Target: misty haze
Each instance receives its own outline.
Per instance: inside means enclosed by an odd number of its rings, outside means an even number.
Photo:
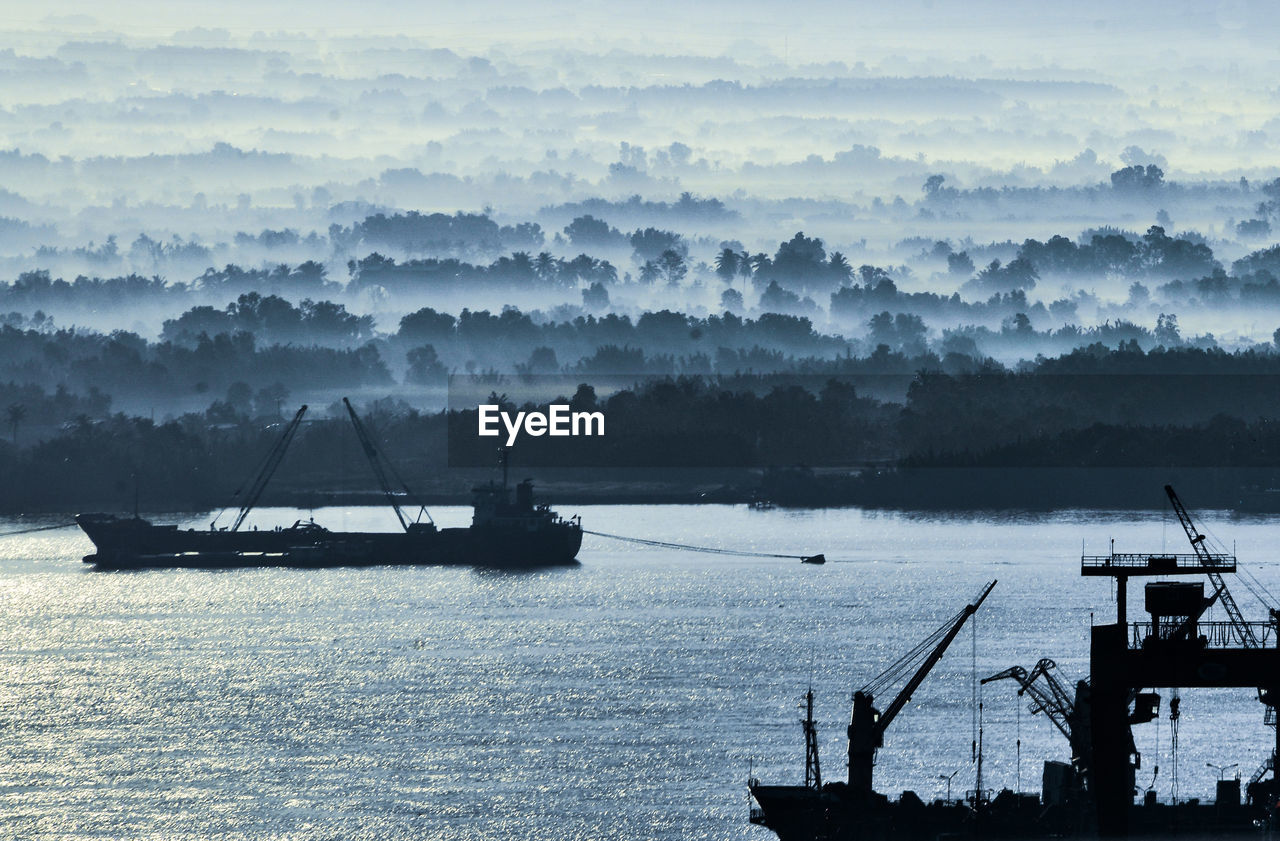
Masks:
[[[1280,493],[1280,15],[1263,1],[1028,4],[992,0],[617,2],[77,2],[7,7],[0,26],[0,837],[65,839],[326,839],[868,841],[1246,832],[1279,826],[1280,568],[1273,559]]]

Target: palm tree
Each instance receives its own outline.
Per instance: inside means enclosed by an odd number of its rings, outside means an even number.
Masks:
[[[539,279],[545,282],[551,280],[556,273],[557,264],[555,259],[549,252],[543,251],[537,255],[533,262],[535,272]]]
[[[749,252],[745,249],[737,255],[738,275],[743,278],[744,282],[742,290],[744,298],[749,290],[749,282],[753,275],[753,267],[752,258]]]
[[[527,277],[532,274],[535,274],[535,265],[529,254],[523,251],[518,251],[511,255],[512,268],[515,273],[523,277]]]
[[[639,272],[639,278],[642,283],[647,284],[653,283],[663,273],[654,259],[644,262]]]
[[[21,423],[26,418],[26,409],[23,404],[15,403],[8,406],[6,416],[11,427],[13,443],[16,448],[17,440],[18,428]]]
[[[837,251],[830,254],[828,265],[831,272],[836,282],[835,286],[843,286],[848,283],[853,273],[853,268],[841,252]]]
[[[727,283],[731,283],[734,277],[737,276],[739,269],[738,254],[732,248],[724,248],[715,259],[715,272]]]

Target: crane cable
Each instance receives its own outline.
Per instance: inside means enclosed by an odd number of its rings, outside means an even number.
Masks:
[[[1263,607],[1271,610],[1280,606],[1280,602],[1254,574],[1236,559],[1236,566],[1237,579]],[[1230,554],[1233,559],[1236,555],[1234,548],[1228,553],[1226,543],[1219,538],[1207,524],[1197,522],[1196,529],[1205,539],[1202,545],[1208,551],[1212,551],[1222,555]]]
[[[1236,570],[1238,578],[1248,591],[1265,607],[1269,609],[1280,606],[1280,602],[1256,576],[1237,559]],[[1226,544],[1206,525],[1198,525],[1201,532],[1207,536],[1206,543],[1212,543],[1215,550],[1222,554],[1227,554]],[[1235,556],[1234,546],[1230,555]]]
[[[1016,789],[1017,793],[1021,794],[1021,719],[1022,706],[1021,699],[1017,698],[1015,705],[1016,713]]]
[[[1265,607],[1272,608],[1276,607],[1280,602],[1260,580],[1256,577],[1252,571],[1237,562],[1237,571],[1241,576],[1246,586]]]
[[[47,531],[76,527],[78,523],[73,522],[63,524],[48,526],[34,527],[8,532],[0,532],[0,537],[14,536]]]
[[[976,639],[977,635],[976,621],[972,627],[971,668],[971,764],[977,761],[979,718],[978,682],[976,660]]]
[[[804,560],[813,556],[794,554],[768,553],[700,546],[632,537],[583,529],[583,533],[599,537],[649,546],[715,554],[750,557],[796,559]]]
[[[859,690],[868,695],[879,695],[890,686],[914,672],[928,655],[932,652],[951,629],[965,614],[965,610],[961,610],[912,649],[899,658]]]
[[[1249,576],[1245,572],[1243,568],[1237,562],[1237,569],[1238,579],[1251,594],[1255,598],[1265,607],[1273,607],[1272,603],[1269,603],[1267,599],[1260,590],[1259,582],[1251,581]]]
[[[1156,758],[1156,764],[1154,765],[1151,783],[1147,786],[1147,791],[1155,790],[1155,786],[1158,779],[1159,769],[1159,762],[1161,757],[1160,748],[1160,717],[1157,712],[1155,719],[1155,749],[1154,754]]]
[[[1174,688],[1170,704],[1170,744],[1172,777],[1171,782],[1171,803],[1176,804],[1179,794],[1179,765],[1178,742],[1180,715],[1180,697],[1178,688]]]

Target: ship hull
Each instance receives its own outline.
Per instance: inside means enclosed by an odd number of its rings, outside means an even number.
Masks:
[[[973,811],[961,803],[924,803],[910,793],[903,801],[891,803],[881,796],[873,795],[870,802],[856,805],[844,796],[844,788],[838,785],[832,790],[818,790],[802,786],[768,786],[756,784],[751,789],[752,796],[761,807],[752,813],[752,822],[772,830],[781,841],[933,841],[941,836],[967,836],[975,833],[976,828]]]
[[[569,521],[529,527],[519,523],[439,529],[419,528],[402,533],[334,532],[308,525],[272,531],[240,531],[183,529],[170,525],[156,525],[142,519],[90,514],[77,516],[77,522],[97,549],[83,560],[99,569],[133,569],[178,567],[217,568],[268,566],[309,567],[400,565],[461,565],[515,568],[552,566],[574,563],[582,538],[581,528]]]
[[[936,841],[940,838],[1004,839],[1012,841],[1048,838],[1098,838],[1097,828],[1090,819],[1092,804],[1079,803],[1044,806],[1035,795],[1016,795],[1008,790],[976,810],[962,801],[936,801],[926,804],[910,791],[894,802],[877,793],[861,805],[851,801],[841,783],[819,790],[803,786],[767,786],[753,783],[749,789],[758,807],[752,810],[750,822],[771,829],[781,841]],[[1271,817],[1265,808],[1237,803],[1204,804],[1194,800],[1173,806],[1166,804],[1135,804],[1126,809],[1129,839],[1204,838],[1259,836],[1259,827],[1271,825]]]

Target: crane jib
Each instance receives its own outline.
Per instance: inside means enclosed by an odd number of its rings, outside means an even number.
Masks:
[[[358,439],[388,504],[392,507],[402,527],[407,533],[415,523],[403,511],[397,499],[383,463],[385,459],[375,444],[373,439],[356,413],[348,398],[344,397],[343,402],[347,410]],[[412,492],[408,486],[388,463],[392,472],[407,495],[412,496]],[[424,505],[420,505],[420,515],[425,514],[430,522],[431,518]]]
[[[1164,489],[1194,551],[1206,568],[1206,574],[1213,587],[1213,594],[1206,598],[1198,614],[1187,619],[1175,632],[1175,637],[1188,636],[1201,615],[1216,601],[1221,603],[1241,644],[1247,648],[1260,648],[1261,644],[1236,603],[1219,571],[1212,569],[1218,563],[1205,546],[1206,538],[1195,526],[1187,510],[1171,485],[1165,485]]]
[[[255,507],[267,485],[281,462],[308,408],[307,405],[302,405],[282,435],[267,454],[253,481],[230,530],[238,531],[250,512]]]
[[[993,580],[984,589],[978,598],[962,610],[957,616],[936,631],[929,639],[934,639],[940,634],[941,638],[927,655],[901,690],[880,715],[876,722],[877,729],[882,733],[886,730],[943,655],[969,618],[975,614],[998,581]]]

